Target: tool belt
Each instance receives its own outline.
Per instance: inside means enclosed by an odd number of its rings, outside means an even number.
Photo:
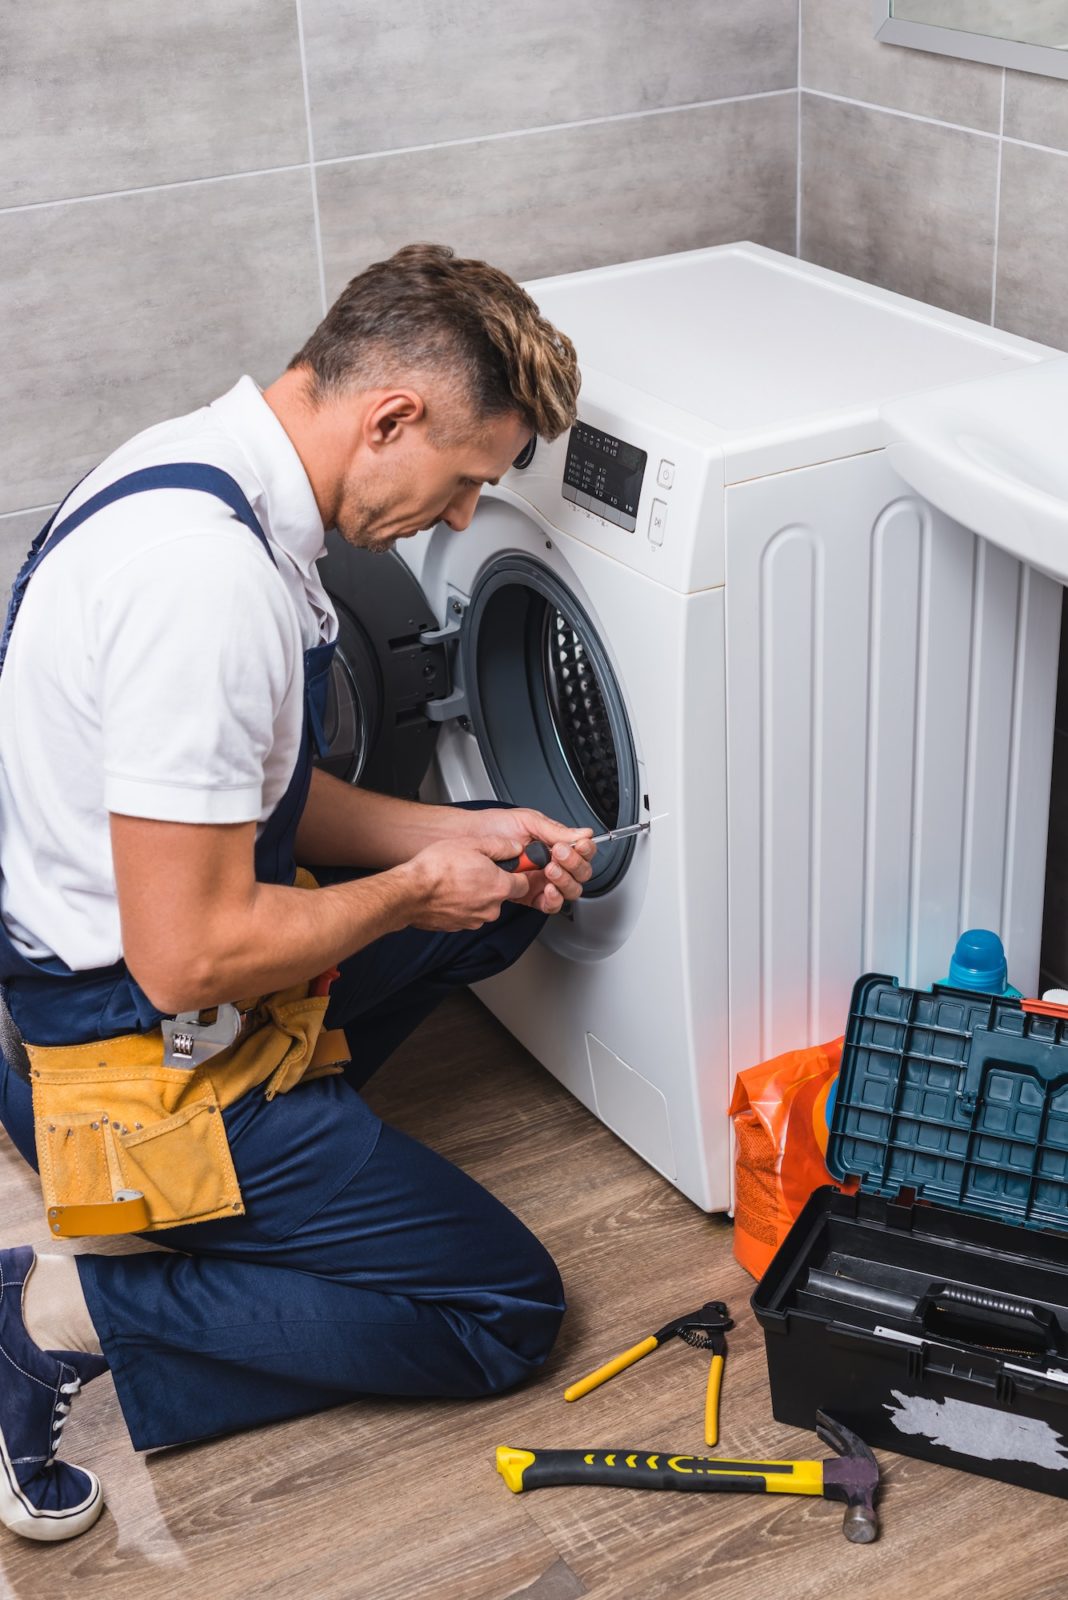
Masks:
[[[343,1031],[322,1029],[330,996],[312,991],[319,985],[303,983],[242,1005],[243,1026],[234,1043],[191,1069],[164,1064],[164,1038],[160,1029],[68,1046],[25,1045],[29,1061],[39,1169],[50,1233],[57,1238],[153,1231],[245,1212],[221,1112],[260,1084],[268,1100],[311,1079],[340,1072],[350,1056]]]

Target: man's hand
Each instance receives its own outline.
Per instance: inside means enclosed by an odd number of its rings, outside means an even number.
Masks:
[[[498,836],[482,844],[460,838],[437,842],[421,850],[401,871],[413,873],[418,899],[410,924],[423,930],[448,932],[476,929],[499,918],[502,902],[528,903],[530,875],[506,873],[496,865],[494,856],[504,859],[519,852]]]
[[[514,897],[521,903],[548,914],[558,913],[566,901],[576,901],[593,873],[589,863],[597,848],[590,843],[593,830],[576,828],[559,823],[535,810],[523,808],[494,808],[480,811],[460,811],[456,813],[457,821],[462,818],[465,835],[478,847],[488,848],[498,860],[517,855],[532,840],[540,840],[552,848],[553,859],[545,870],[522,875],[528,886],[524,894]]]

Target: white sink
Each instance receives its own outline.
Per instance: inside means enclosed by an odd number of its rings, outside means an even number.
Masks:
[[[885,403],[881,409],[888,437],[887,454],[895,469],[917,493],[961,524],[1062,583],[1068,582],[1068,357],[1059,357],[1008,373],[908,396]]]

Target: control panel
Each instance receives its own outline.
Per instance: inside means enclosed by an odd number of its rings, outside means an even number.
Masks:
[[[604,433],[582,422],[576,422],[570,431],[562,489],[563,498],[628,531],[635,531],[638,507],[647,460],[647,452],[621,439]]]

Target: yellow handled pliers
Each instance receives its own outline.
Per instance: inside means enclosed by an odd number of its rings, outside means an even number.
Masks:
[[[726,1348],[725,1334],[734,1325],[724,1301],[707,1302],[697,1311],[674,1319],[657,1331],[566,1389],[563,1394],[566,1401],[577,1400],[636,1362],[672,1337],[679,1337],[694,1348],[712,1350],[712,1356],[706,1393],[705,1418],[705,1441],[714,1446],[718,1441],[718,1424],[719,1402]]]

